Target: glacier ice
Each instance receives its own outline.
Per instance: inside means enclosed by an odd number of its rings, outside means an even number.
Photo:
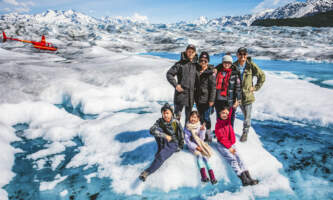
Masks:
[[[66,12],[52,11],[36,15],[23,15],[11,14],[0,16],[0,29],[6,30],[7,34],[28,39],[38,38],[45,33],[50,42],[57,44],[60,50],[56,53],[47,53],[34,50],[19,43],[0,43],[0,50],[0,139],[2,154],[0,168],[3,174],[0,178],[0,199],[6,199],[13,195],[19,181],[31,178],[27,198],[37,194],[42,198],[67,199],[75,192],[78,198],[102,196],[106,198],[128,198],[132,199],[166,197],[174,198],[233,199],[265,199],[294,198],[319,195],[315,190],[321,188],[322,197],[328,197],[330,183],[321,177],[314,177],[311,173],[303,174],[296,169],[292,174],[292,178],[287,177],[283,164],[283,158],[290,150],[284,140],[281,126],[287,130],[290,125],[319,128],[321,136],[329,135],[333,121],[332,113],[327,111],[333,108],[332,102],[333,94],[331,89],[312,84],[310,79],[301,80],[295,73],[266,71],[267,81],[257,95],[257,101],[254,105],[253,119],[256,130],[251,129],[250,138],[247,144],[237,143],[239,152],[253,175],[262,181],[259,185],[252,187],[242,187],[237,177],[225,163],[216,151],[212,161],[219,182],[217,186],[201,185],[193,155],[186,151],[175,154],[160,170],[148,178],[147,182],[141,183],[135,178],[152,161],[156,147],[154,141],[147,130],[158,117],[161,104],[172,101],[173,89],[166,80],[165,72],[175,61],[137,53],[156,51],[181,52],[188,43],[194,43],[200,48],[215,53],[235,52],[239,46],[248,46],[251,54],[256,57],[274,59],[332,62],[332,28],[247,27],[238,22],[237,26],[222,26],[236,18],[225,18],[210,20],[203,18],[196,22],[181,22],[173,24],[151,24],[144,19],[118,18],[96,19],[71,10]],[[271,138],[261,133],[271,129],[282,132]],[[237,139],[241,131],[242,121],[236,119]],[[298,140],[301,136],[296,134],[290,139],[299,146],[304,145]],[[259,122],[271,124],[262,130]],[[291,179],[301,186],[294,189]],[[331,85],[331,80],[325,80],[323,84]],[[277,153],[272,148],[281,149],[282,153]],[[291,163],[288,170],[295,166]],[[253,20],[250,15],[246,20]],[[21,176],[26,171],[27,177]]]

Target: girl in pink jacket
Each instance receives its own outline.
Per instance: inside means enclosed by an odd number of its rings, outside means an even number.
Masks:
[[[250,175],[248,170],[246,170],[244,164],[241,160],[236,151],[236,148],[233,146],[236,142],[235,138],[235,134],[231,122],[232,106],[229,111],[229,106],[223,106],[219,114],[220,117],[217,122],[215,128],[215,134],[217,138],[218,142],[217,147],[218,150],[224,158],[230,164],[232,168],[241,180],[244,187],[245,186],[250,185],[254,185],[258,184],[258,180],[252,179]]]

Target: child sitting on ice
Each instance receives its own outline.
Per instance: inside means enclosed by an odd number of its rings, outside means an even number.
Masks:
[[[231,107],[229,112],[229,106],[223,106],[219,114],[220,117],[217,122],[215,128],[215,134],[217,138],[218,142],[217,147],[218,150],[221,154],[231,166],[232,168],[241,180],[244,187],[245,186],[250,185],[254,185],[258,184],[258,180],[253,180],[250,175],[248,170],[246,170],[244,165],[237,153],[235,147],[233,146],[235,143],[235,135],[231,122],[231,117],[232,109]]]
[[[173,110],[171,106],[167,103],[161,108],[162,118],[158,119],[155,123],[150,129],[150,134],[154,136],[156,140],[158,146],[158,150],[156,154],[155,153],[155,158],[150,167],[145,170],[140,174],[139,179],[145,181],[148,175],[152,174],[158,169],[159,169],[164,162],[166,160],[174,153],[178,151],[183,148],[184,144],[184,136],[183,129],[179,121],[173,118]]]
[[[216,184],[218,182],[215,178],[214,173],[208,161],[208,158],[210,158],[212,154],[212,150],[208,144],[204,142],[206,130],[204,125],[201,126],[199,121],[200,117],[198,112],[193,110],[190,114],[189,122],[186,124],[186,128],[184,129],[185,135],[185,140],[187,145],[190,150],[197,158],[197,163],[200,170],[201,178],[201,182],[206,182],[210,181],[206,174],[206,171],[205,164],[207,167],[210,178],[210,180],[212,184]]]

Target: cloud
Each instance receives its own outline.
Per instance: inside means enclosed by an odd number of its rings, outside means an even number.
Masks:
[[[30,11],[31,9],[27,7],[18,7],[20,8],[15,8],[15,10],[14,11],[18,13],[26,13]]]
[[[274,9],[282,6],[287,4],[291,2],[295,2],[297,0],[264,0],[258,4],[252,11],[253,13],[257,13],[262,11],[270,9]]]
[[[0,9],[0,11],[5,12],[11,12],[13,10],[9,8],[3,8],[5,9]]]
[[[15,0],[3,0],[4,3],[16,6],[19,6],[19,3]]]
[[[13,11],[16,12],[21,13],[25,12],[29,12],[31,10],[30,6],[31,7],[35,5],[35,3],[31,1],[19,2],[16,0],[3,0],[3,3],[8,4],[11,8],[2,9],[2,11],[9,12]]]

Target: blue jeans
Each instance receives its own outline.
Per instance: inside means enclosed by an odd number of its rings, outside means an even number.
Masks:
[[[212,109],[213,108],[208,105],[210,104],[197,104],[197,108],[200,116],[200,120],[201,124],[205,123],[206,125],[206,129],[211,129],[211,121],[210,116]]]
[[[246,105],[242,105],[240,106],[244,117],[243,126],[243,133],[248,133],[249,131],[250,126],[251,128],[251,116],[252,108],[252,104],[248,104]]]
[[[169,142],[165,141],[164,145],[157,154],[156,154],[154,159],[152,163],[149,168],[144,171],[146,171],[150,174],[154,173],[156,170],[160,168],[165,161],[166,160],[174,153],[177,151],[178,145],[174,142],[173,141]]]
[[[238,152],[237,152],[234,154],[233,154],[222,144],[218,142],[217,147],[218,150],[222,156],[228,163],[239,177],[242,172],[246,171],[246,168],[244,164],[238,155]]]

